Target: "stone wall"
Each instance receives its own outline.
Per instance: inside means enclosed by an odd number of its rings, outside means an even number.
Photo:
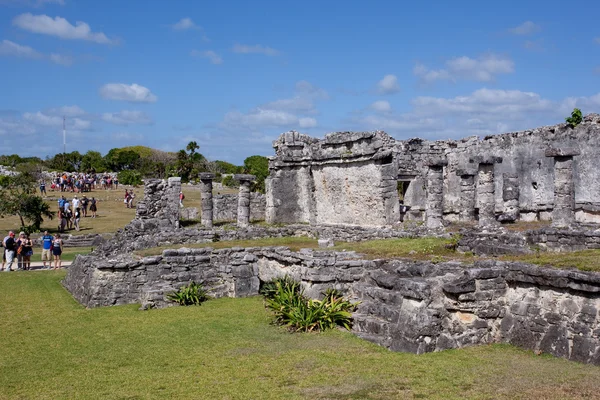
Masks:
[[[213,217],[214,221],[236,221],[238,210],[238,194],[221,194],[213,196]],[[250,219],[253,221],[265,220],[266,196],[263,194],[254,192],[250,194]]]
[[[465,201],[461,194],[476,190],[475,207],[480,208],[486,204],[489,191],[480,194],[477,174],[465,175],[459,171],[478,170],[478,165],[473,159],[479,157],[502,160],[493,164],[493,212],[504,221],[523,220],[549,220],[554,206],[554,160],[544,156],[548,148],[573,148],[579,152],[573,159],[573,185],[575,193],[575,218],[581,222],[600,222],[600,171],[596,166],[596,161],[600,156],[600,114],[591,114],[584,117],[584,122],[574,129],[564,124],[480,138],[474,136],[458,140],[430,141],[416,138],[408,140],[395,140],[383,132],[341,132],[329,134],[320,140],[294,132],[283,133],[273,144],[276,155],[270,159],[270,176],[267,183],[267,221],[274,223],[326,223],[378,225],[392,225],[398,221],[396,182],[403,182],[407,187],[403,204],[409,208],[405,218],[409,220],[424,220],[427,191],[427,166],[431,158],[444,157],[448,163],[444,166],[443,211],[445,221],[464,220],[468,215],[476,219],[477,213],[464,212]]]
[[[266,221],[272,223],[290,223],[299,222],[317,224],[335,224],[376,226],[391,225],[399,221],[399,210],[396,175],[397,168],[391,148],[395,141],[383,132],[347,132],[327,134],[322,142],[294,132],[287,132],[274,142],[277,156],[270,161],[270,177],[266,180],[267,200]]]
[[[354,253],[305,250],[293,252],[285,248],[182,249],[164,250],[160,256],[138,258],[125,254],[109,257],[79,256],[69,270],[64,283],[78,301],[89,307],[142,302],[144,307],[165,305],[164,295],[193,280],[204,284],[215,297],[257,295],[261,282],[287,274],[302,282],[309,296],[318,297],[325,288],[335,287],[361,303],[355,315],[354,332],[364,338],[396,351],[422,353],[479,344],[504,342],[574,360],[600,364],[599,314],[600,274],[541,268],[525,264],[487,261],[468,266],[455,262],[437,264],[403,260],[364,260]]]
[[[145,180],[144,193],[144,198],[137,202],[136,209],[136,217],[130,224],[135,226],[138,230],[161,228],[175,228],[179,227],[180,212],[179,199],[179,194],[181,190],[181,178],[177,177],[172,177],[167,180],[153,179],[149,179]]]

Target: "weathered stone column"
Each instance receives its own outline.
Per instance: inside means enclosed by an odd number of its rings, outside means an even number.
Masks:
[[[518,175],[506,173],[503,176],[503,195],[504,207],[503,214],[499,216],[499,221],[504,222],[513,222],[519,219],[520,210],[519,207],[519,180]]]
[[[478,164],[478,184],[477,191],[479,199],[479,221],[478,225],[481,227],[494,226],[498,224],[495,215],[495,193],[494,170],[494,164],[503,162],[501,157],[489,156],[477,156],[470,160]]]
[[[573,157],[579,155],[580,151],[574,148],[551,148],[546,150],[545,157],[554,157],[554,206],[552,214],[552,226],[557,227],[567,227],[571,225],[575,222],[574,208],[575,200],[573,172]]]
[[[200,182],[201,202],[201,220],[202,226],[209,228],[213,228],[213,185],[214,173],[199,173]]]
[[[427,185],[426,210],[426,226],[433,229],[443,227],[443,167],[448,164],[444,157],[428,160]]]
[[[179,228],[180,211],[179,200],[179,194],[181,190],[181,177],[171,177],[167,179],[167,189],[165,194],[166,198],[166,202],[162,214],[166,219],[170,221],[170,224],[176,228]]]
[[[459,221],[474,221],[475,219],[476,198],[475,181],[475,177],[478,171],[474,168],[467,168],[469,167],[456,170],[456,175],[460,176],[460,206]]]
[[[235,174],[234,179],[240,182],[238,202],[238,212],[237,223],[238,227],[247,227],[250,223],[250,186],[252,181],[256,178],[254,175],[244,174]]]

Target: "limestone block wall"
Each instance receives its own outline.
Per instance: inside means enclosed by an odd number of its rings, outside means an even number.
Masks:
[[[144,193],[144,198],[138,201],[136,208],[136,216],[134,220],[136,226],[145,226],[149,228],[153,228],[157,226],[164,228],[175,227],[179,226],[180,211],[179,200],[179,193],[181,190],[181,178],[177,177],[172,177],[167,180],[153,179],[149,179],[145,180]]]
[[[394,213],[393,205],[386,203],[385,198],[393,198],[395,193],[397,199],[396,184],[394,179],[390,184],[386,178],[385,166],[370,162],[314,166],[312,170],[314,181],[314,188],[316,219],[316,224],[349,224],[370,226],[386,225]],[[397,214],[398,204],[397,200],[395,213]]]
[[[525,264],[488,261],[476,262],[474,266],[465,266],[456,262],[438,263],[398,260],[365,260],[353,253],[304,250],[293,252],[285,248],[182,249],[166,250],[159,256],[136,258],[126,254],[113,257],[79,256],[69,270],[64,283],[78,301],[89,307],[118,304],[141,303],[146,306],[164,305],[164,295],[193,280],[205,284],[214,296],[245,296],[258,294],[260,283],[287,274],[302,282],[308,296],[316,298],[326,288],[335,287],[361,303],[354,315],[354,333],[395,351],[422,353],[479,344],[504,342],[578,361],[600,364],[599,314],[600,306],[600,274],[543,268]]]
[[[221,194],[213,196],[213,215],[214,221],[234,221],[237,219],[238,205],[238,194]],[[266,197],[264,194],[254,192],[250,194],[250,220],[265,220]]]
[[[384,133],[379,132],[339,132],[326,135],[322,141],[293,132],[283,133],[273,145],[276,151],[276,156],[270,159],[270,175],[266,182],[267,194],[266,219],[268,223],[290,223],[299,222],[315,224],[336,224],[377,226],[394,224],[400,220],[397,188],[397,170],[393,149],[395,141]]]

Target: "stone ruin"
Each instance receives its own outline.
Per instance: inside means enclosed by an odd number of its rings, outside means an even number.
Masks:
[[[261,283],[286,273],[302,282],[308,295],[317,298],[326,287],[335,287],[361,303],[354,317],[353,333],[393,350],[420,353],[486,343],[508,343],[582,362],[600,364],[600,274],[540,267],[517,262],[499,262],[490,255],[531,253],[534,247],[552,252],[600,248],[599,210],[600,170],[593,165],[600,154],[600,115],[588,115],[575,130],[563,124],[528,131],[455,141],[395,140],[383,132],[327,134],[323,141],[290,131],[274,142],[275,156],[270,158],[265,213],[268,226],[251,225],[250,175],[235,175],[240,182],[235,229],[214,225],[215,208],[212,187],[213,174],[201,173],[201,227],[179,228],[179,178],[145,181],[145,199],[139,202],[134,220],[87,256],[77,256],[63,283],[78,301],[89,307],[141,302],[143,308],[166,305],[165,295],[192,280],[205,284],[215,297],[257,295]],[[487,256],[471,265],[456,261],[368,260],[352,252],[305,249],[295,252],[283,247],[213,249],[180,247],[187,244],[265,237],[308,236],[327,242],[399,237],[450,236],[443,228],[453,220],[467,224],[457,249]],[[552,225],[516,233],[503,229],[503,223],[551,219]],[[136,257],[134,251],[158,246],[177,247],[155,256]]]

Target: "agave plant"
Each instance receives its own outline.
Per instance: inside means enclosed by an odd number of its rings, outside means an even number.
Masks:
[[[350,330],[352,323],[352,316],[351,312],[355,310],[356,305],[343,298],[340,292],[334,289],[329,289],[324,292],[324,300],[318,300],[305,298],[301,284],[286,276],[265,284],[262,293],[265,297],[267,307],[275,313],[275,323],[288,326],[289,330],[306,332],[317,331],[322,331],[340,326]]]
[[[191,305],[199,305],[210,298],[207,292],[200,283],[199,285],[193,281],[186,286],[179,287],[179,290],[170,293],[166,296],[168,300],[172,301],[184,306]]]

